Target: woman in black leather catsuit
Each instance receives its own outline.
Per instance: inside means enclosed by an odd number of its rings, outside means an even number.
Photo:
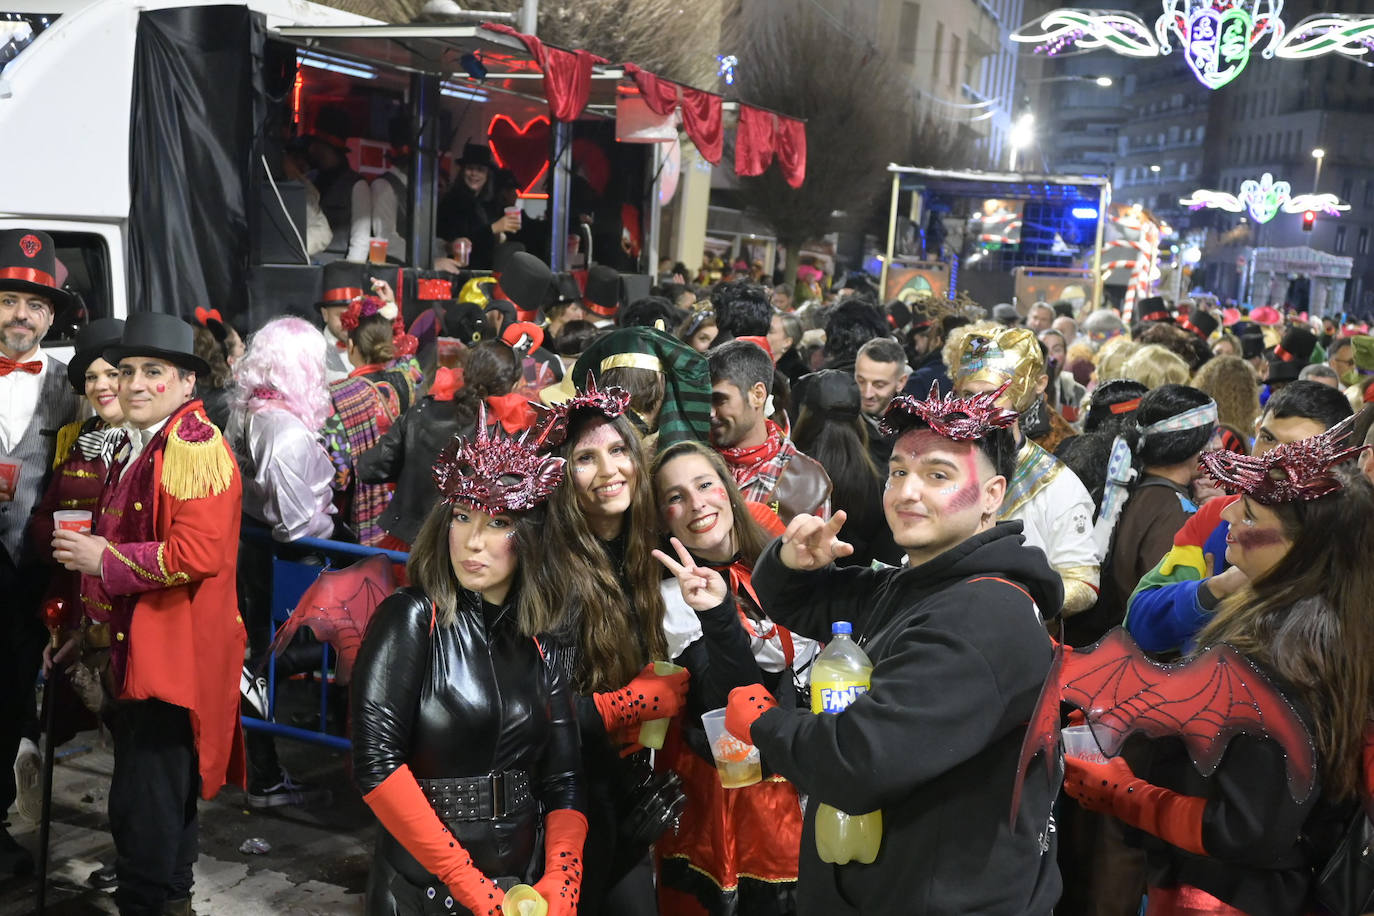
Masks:
[[[455,440],[435,465],[435,480],[446,499],[431,512],[415,541],[407,569],[412,584],[383,601],[368,628],[353,676],[354,777],[381,824],[365,908],[369,916],[441,913],[495,916],[509,886],[543,876],[534,886],[550,904],[550,916],[574,914],[580,886],[582,846],[586,831],[576,718],[564,672],[545,661],[539,642],[522,632],[519,616],[521,582],[533,539],[543,536],[541,503],[561,478],[562,461],[538,456],[524,444],[487,431],[480,416],[476,441]]]

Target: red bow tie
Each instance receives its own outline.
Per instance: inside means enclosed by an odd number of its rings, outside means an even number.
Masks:
[[[341,351],[346,351],[348,346],[346,342],[337,340],[335,344],[337,349]]]
[[[37,376],[43,370],[43,363],[38,360],[23,362],[18,362],[8,357],[0,356],[0,377],[4,377],[17,370]]]

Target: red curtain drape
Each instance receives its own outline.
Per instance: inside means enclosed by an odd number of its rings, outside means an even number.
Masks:
[[[775,153],[775,117],[771,112],[741,104],[739,110],[735,149],[735,170],[740,177],[760,176],[772,161]]]
[[[682,85],[682,111],[685,130],[704,159],[714,165],[719,165],[723,154],[723,101],[720,96]]]
[[[654,73],[647,71],[632,63],[626,63],[625,69],[637,86],[646,104],[652,112],[662,117],[671,114],[679,105],[679,96],[677,84],[659,77]]]
[[[496,23],[484,23],[483,27],[491,31],[513,36],[521,40],[544,74],[545,91],[551,117],[560,122],[573,122],[586,107],[590,98],[592,66],[598,63],[605,64],[606,60],[585,50],[568,51],[543,44],[537,37],[519,32],[507,25]]]
[[[778,115],[774,141],[778,160],[785,179],[792,188],[799,188],[804,181],[807,161],[807,143],[804,123],[798,120]]]

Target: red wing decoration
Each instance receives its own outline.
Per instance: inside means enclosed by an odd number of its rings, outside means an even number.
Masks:
[[[1051,764],[1059,744],[1060,706],[1060,686],[1065,657],[1077,652],[1072,647],[1055,642],[1051,666],[1029,721],[1021,749],[1011,802],[1010,825],[1014,828],[1019,809],[1020,796],[1027,769],[1032,759],[1043,751],[1047,758],[1046,775],[1052,794],[1057,781],[1061,778],[1057,766]]]
[[[383,554],[377,554],[346,567],[322,572],[302,596],[292,614],[277,631],[270,648],[279,655],[290,642],[299,627],[307,626],[319,640],[329,643],[338,654],[338,682],[347,683],[368,624],[376,608],[396,587],[392,561]]]
[[[1129,735],[1138,732],[1152,738],[1180,736],[1195,766],[1204,776],[1214,773],[1232,737],[1242,733],[1274,740],[1284,748],[1289,791],[1296,802],[1304,803],[1315,786],[1316,752],[1310,733],[1290,703],[1251,661],[1227,644],[1213,646],[1195,658],[1175,664],[1159,664],[1147,658],[1123,628],[1115,628],[1089,650],[1066,650],[1052,668],[1024,738],[1013,795],[1012,823],[1026,767],[1038,752],[1054,750],[1058,742],[1058,700],[1082,708],[1104,753],[1115,756]]]

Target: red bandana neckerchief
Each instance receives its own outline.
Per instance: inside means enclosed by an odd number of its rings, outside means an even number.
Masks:
[[[355,368],[349,373],[348,378],[354,378],[384,371],[386,367],[382,364],[369,364]]]
[[[718,449],[718,452],[731,467],[749,467],[776,457],[782,448],[783,436],[781,429],[771,420],[765,420],[767,437],[764,443],[753,447],[735,447]]]
[[[793,663],[795,655],[794,641],[790,631],[771,622],[756,621],[746,613],[743,607],[739,605],[737,612],[741,625],[750,636],[765,641],[778,637],[786,664],[789,668]],[[712,567],[727,575],[730,593],[734,595],[746,594],[762,614],[762,606],[752,586],[752,568],[737,558],[726,567]]]

